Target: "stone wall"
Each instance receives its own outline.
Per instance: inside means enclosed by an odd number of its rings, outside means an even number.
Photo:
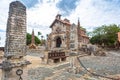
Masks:
[[[20,2],[16,1],[16,2],[11,3],[9,9],[9,15],[7,23],[6,38],[5,53],[5,57],[9,57],[13,56],[11,57],[15,56],[13,57],[19,56],[17,57],[22,56],[24,56],[26,52],[26,7],[22,4]]]
[[[24,72],[24,70],[26,66],[26,65],[30,64],[30,62],[26,60],[25,60],[26,50],[26,8],[22,3],[18,1],[13,1],[15,2],[11,2],[10,5],[9,10],[9,14],[7,24],[6,36],[5,51],[4,55],[5,57],[1,65],[0,66],[2,70],[2,80],[18,80],[20,76],[16,75],[16,71],[19,69],[23,70],[23,75],[26,75],[27,73],[27,71]],[[23,78],[27,80],[28,79],[23,76]]]

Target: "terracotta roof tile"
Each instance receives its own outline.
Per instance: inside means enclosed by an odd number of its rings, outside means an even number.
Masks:
[[[50,28],[53,26],[56,21],[59,21],[64,24],[71,25],[70,22],[69,22],[59,19],[56,18],[50,26]]]

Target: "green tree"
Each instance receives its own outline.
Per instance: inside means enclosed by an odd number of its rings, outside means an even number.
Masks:
[[[41,35],[43,34],[40,32],[38,32],[38,36]]]
[[[30,33],[27,33],[27,42],[26,40],[27,45],[31,44],[32,36]],[[37,45],[41,43],[40,39],[36,36],[35,37],[35,44]]]
[[[104,43],[106,46],[113,46],[114,44],[117,40],[117,32],[119,32],[120,31],[120,27],[114,24],[110,25],[106,26],[108,25],[102,25],[101,27],[97,27],[96,29],[91,32],[92,38],[90,40],[91,43],[95,44],[99,44],[100,45]]]
[[[26,41],[27,39],[26,43],[27,45],[31,43],[31,41],[32,35],[29,33],[27,33],[26,37],[27,35],[26,39],[27,37]]]
[[[35,43],[36,45],[41,44],[41,40],[36,36],[35,37]]]

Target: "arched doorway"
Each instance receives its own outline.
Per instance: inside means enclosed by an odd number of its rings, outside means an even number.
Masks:
[[[57,37],[56,40],[56,47],[60,47],[62,43],[62,42],[60,37]]]

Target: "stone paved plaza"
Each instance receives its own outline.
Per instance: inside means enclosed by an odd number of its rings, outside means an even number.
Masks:
[[[86,68],[90,69],[94,72],[96,72],[96,73],[101,75],[108,76],[113,75],[120,74],[120,56],[119,52],[114,51],[110,51],[107,55],[106,57],[94,56],[89,56],[81,57],[80,59]],[[79,79],[77,80],[81,79],[86,80],[88,79],[83,77],[88,73],[84,70],[79,73],[80,74],[75,74],[67,72],[67,68],[70,67],[70,64],[66,62],[65,63],[60,65],[61,64],[57,64],[51,67],[46,65],[46,67],[44,64],[44,67],[33,68],[28,71],[29,79],[30,80],[44,80],[48,78],[48,80],[49,80],[49,78],[52,80],[75,80]],[[86,76],[91,79],[89,80],[102,80],[101,78],[97,78],[94,76],[88,75],[90,76]],[[52,79],[49,77],[52,76],[53,76]],[[114,57],[113,55],[114,53]]]
[[[94,80],[103,80],[105,79],[99,78],[97,77],[87,73],[88,72],[83,69],[79,74],[69,73],[66,69],[70,67],[69,61],[60,63],[52,64],[54,65],[41,64],[40,53],[35,53],[34,55],[30,55],[34,53],[30,53],[26,56],[27,60],[31,61],[32,65],[31,63],[29,66],[28,65],[26,69],[28,72],[28,76],[24,75],[21,75],[29,78],[27,79],[30,80],[50,80],[48,79],[53,80],[89,80],[87,79]],[[120,52],[118,51],[108,51],[108,53],[106,57],[94,56],[85,56],[80,58],[80,59],[86,68],[91,69],[92,71],[97,73],[98,74],[106,76],[115,75],[120,74]],[[23,80],[25,80],[24,78]],[[1,70],[0,72],[1,73]],[[1,74],[0,75],[1,77]]]

